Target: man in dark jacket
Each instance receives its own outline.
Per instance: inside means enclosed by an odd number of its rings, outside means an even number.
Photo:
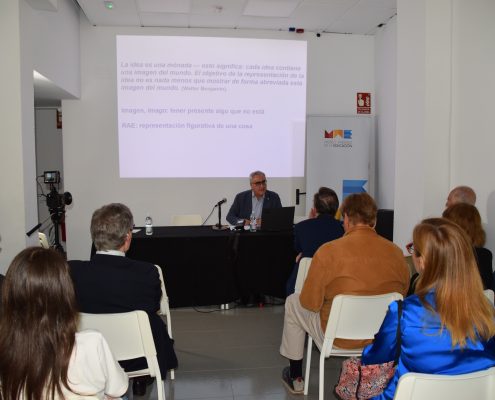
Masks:
[[[344,230],[340,221],[336,220],[335,217],[339,207],[339,201],[337,195],[334,190],[326,187],[320,187],[319,191],[314,195],[312,208],[309,219],[302,221],[295,225],[294,230],[294,242],[297,255],[295,265],[291,274],[287,282],[287,296],[294,293],[294,289],[300,260],[305,257],[312,257],[318,248],[323,244],[339,238],[344,234]]]
[[[166,378],[167,370],[176,368],[178,363],[173,347],[173,343],[168,334],[165,323],[157,313],[160,307],[161,291],[161,285],[157,268],[151,263],[133,260],[125,257],[125,253],[129,249],[132,237],[133,219],[132,213],[126,205],[115,203],[101,207],[93,213],[91,224],[91,235],[97,251],[90,261],[69,261],[70,268],[80,312],[100,314],[105,313],[117,313],[138,310],[143,310],[148,314],[162,378]],[[140,370],[147,367],[145,358],[119,362],[126,371]],[[133,384],[134,394],[143,396],[146,389],[146,384],[150,379],[135,379]]]
[[[242,223],[247,226],[250,222],[250,215],[254,212],[257,221],[257,225],[261,226],[261,217],[263,208],[281,208],[282,206],[279,195],[277,193],[267,190],[267,180],[265,174],[260,171],[253,171],[249,177],[251,189],[237,194],[227,215],[226,220],[232,225],[238,225]]]

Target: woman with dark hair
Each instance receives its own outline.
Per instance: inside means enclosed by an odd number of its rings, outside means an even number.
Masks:
[[[470,239],[475,252],[479,272],[482,279],[484,289],[492,289],[493,283],[492,259],[493,257],[491,251],[483,247],[486,239],[486,235],[482,226],[481,217],[476,207],[470,204],[464,203],[458,203],[447,208],[443,213],[443,217],[452,221],[459,225],[467,234]]]
[[[393,377],[384,391],[377,399],[393,399],[399,378],[409,372],[452,375],[468,373],[483,370],[495,366],[495,310],[483,293],[482,283],[479,275],[470,241],[465,232],[456,224],[444,218],[432,218],[423,221],[414,228],[412,249],[414,265],[420,274],[414,294],[404,300],[400,322],[401,341],[399,361]],[[394,360],[397,342],[398,312],[398,303],[393,301],[372,345],[366,346],[361,357],[364,365],[385,363]]]
[[[95,396],[101,399],[119,397],[126,393],[129,378],[114,359],[104,338],[98,331],[88,331],[77,332],[78,316],[74,291],[67,264],[61,255],[57,252],[39,247],[31,247],[20,252],[14,259],[8,269],[3,286],[2,297],[2,312],[0,316],[0,379],[1,385],[0,396],[1,400],[46,400],[72,398],[79,396]]]

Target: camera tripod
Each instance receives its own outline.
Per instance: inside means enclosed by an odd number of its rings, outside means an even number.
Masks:
[[[59,227],[62,220],[63,214],[64,216],[64,210],[50,209],[50,215],[52,220],[54,231],[54,242],[52,246],[51,247],[63,254],[65,257],[65,251],[63,247],[60,242],[59,233]]]

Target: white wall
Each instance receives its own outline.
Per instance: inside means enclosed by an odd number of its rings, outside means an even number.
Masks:
[[[71,0],[58,0],[59,8],[57,12],[35,11],[23,0],[0,1],[0,52],[2,59],[0,66],[0,85],[2,89],[0,97],[0,117],[2,121],[2,127],[0,151],[0,177],[2,184],[2,194],[0,198],[0,271],[5,271],[14,256],[27,245],[39,243],[35,234],[29,239],[24,233],[38,223],[36,187],[33,69],[37,68],[54,82],[73,95],[77,95],[79,70],[78,11]]]
[[[20,25],[20,7],[18,2],[0,2],[0,52],[3,56],[0,66],[0,84],[2,91],[0,98],[0,117],[3,121],[1,134],[0,159],[0,181],[2,185],[2,193],[0,197],[0,271],[5,271],[12,258],[24,244],[23,231],[26,223],[24,209],[24,184],[22,159],[23,155],[22,145],[21,72],[20,64],[21,48]]]
[[[467,2],[455,0],[453,10],[453,72],[452,137],[451,156],[453,161],[450,186],[465,184],[471,185],[477,193],[477,205],[487,229],[487,246],[495,253],[495,178],[493,172],[495,168],[495,112],[494,108],[495,84],[495,2],[491,0],[474,0]]]
[[[375,199],[379,208],[388,209],[394,209],[395,169],[396,123],[397,81],[397,18],[393,17],[386,25],[379,29],[375,35],[375,95],[373,100],[375,104],[376,140],[376,194]]]
[[[446,196],[451,188],[460,184],[472,186],[478,194],[477,204],[483,220],[487,222],[488,238],[487,247],[495,251],[495,213],[495,180],[491,171],[495,170],[495,160],[493,156],[495,116],[491,99],[495,85],[495,27],[493,23],[495,16],[495,5],[494,1],[478,0],[467,2],[460,0],[419,1],[398,0],[398,66],[397,141],[395,195],[395,239],[401,246],[410,240],[414,225],[424,218],[430,216],[438,216],[443,212]]]
[[[31,9],[32,17],[29,22],[31,31],[32,48],[34,69],[52,81],[55,85],[76,97],[80,97],[80,61],[79,34],[79,14],[73,0],[57,0],[58,8],[57,12],[40,11]]]
[[[69,258],[88,258],[90,248],[89,225],[92,212],[98,207],[106,203],[118,201],[128,204],[134,214],[136,225],[142,225],[147,212],[151,213],[157,226],[170,224],[172,215],[186,213],[200,213],[204,219],[218,200],[226,196],[228,201],[224,208],[223,216],[227,212],[236,193],[248,188],[248,179],[119,179],[118,156],[115,47],[115,34],[230,36],[279,39],[299,39],[308,41],[308,87],[307,114],[332,114],[355,115],[355,96],[358,91],[373,91],[374,73],[374,38],[369,36],[324,34],[319,38],[310,33],[300,35],[287,32],[142,28],[102,28],[90,26],[83,17],[81,21],[81,100],[63,100],[64,130],[64,156],[65,188],[74,195],[74,203],[67,213],[68,242],[67,247]],[[300,187],[304,192],[304,178],[292,179],[270,179],[270,171],[266,171],[269,181],[269,189],[277,191],[285,205],[295,204],[295,190]],[[303,214],[305,206],[304,201],[296,208],[296,214]],[[216,212],[209,222],[215,223]]]

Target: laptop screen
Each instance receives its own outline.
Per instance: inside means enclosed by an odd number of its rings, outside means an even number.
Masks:
[[[293,205],[289,207],[273,208],[263,208],[262,212],[261,221],[261,231],[280,231],[289,230],[293,229],[293,225],[295,208]]]

